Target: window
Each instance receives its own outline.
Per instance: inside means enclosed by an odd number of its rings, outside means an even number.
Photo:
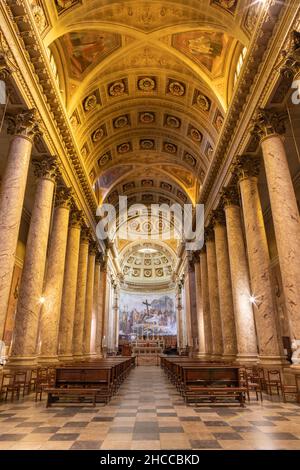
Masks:
[[[247,48],[245,46],[240,54],[236,67],[236,70],[234,76],[234,86],[235,86],[241,71],[244,61],[247,52]]]

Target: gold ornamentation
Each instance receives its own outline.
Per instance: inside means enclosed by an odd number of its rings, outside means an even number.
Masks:
[[[34,173],[36,177],[46,179],[50,179],[51,181],[55,181],[60,174],[59,170],[61,166],[56,157],[52,156],[45,156],[41,160],[33,159],[32,162],[34,166]]]
[[[102,155],[98,161],[98,165],[100,166],[104,166],[106,164],[111,160],[111,156],[110,152],[108,152],[103,155]]]
[[[185,153],[183,159],[183,161],[190,165],[190,166],[195,167],[196,165],[196,160],[191,154],[187,153]]]
[[[177,153],[177,147],[176,145],[169,142],[164,142],[164,146],[163,147],[164,151],[168,153],[175,154]]]
[[[42,33],[46,27],[47,24],[45,14],[43,8],[39,5],[33,5],[32,8],[32,13],[33,15],[38,28],[39,32]]]
[[[73,209],[70,214],[70,219],[69,224],[71,227],[80,228],[84,225],[83,211],[81,210]]]
[[[156,83],[154,79],[149,77],[145,77],[138,80],[138,86],[139,90],[146,92],[153,91],[156,87]]]
[[[73,193],[72,188],[62,187],[58,187],[56,193],[55,206],[61,208],[65,208],[70,209],[73,203]]]
[[[122,115],[115,119],[114,118],[113,124],[114,128],[122,128],[126,127],[130,123],[128,115]]]
[[[180,128],[181,126],[181,121],[180,119],[176,117],[171,115],[167,115],[165,119],[165,125],[171,128]]]
[[[183,83],[176,81],[170,81],[168,87],[168,89],[171,95],[178,97],[184,96],[185,94],[185,86]]]
[[[197,97],[197,103],[201,109],[202,110],[206,112],[208,112],[210,109],[210,105],[211,107],[210,101],[206,96],[201,93],[199,93]]]
[[[97,98],[95,94],[90,94],[84,101],[84,108],[86,112],[87,112],[94,109],[97,105]]]
[[[124,143],[120,144],[117,148],[117,152],[120,154],[122,154],[127,153],[131,151],[131,143],[129,142]]]
[[[239,177],[237,178],[241,179],[252,177],[256,177],[259,175],[260,165],[260,158],[254,155],[245,154],[247,155],[237,155],[232,164],[233,172]]]
[[[259,108],[254,119],[252,121],[251,134],[256,136],[260,139],[269,135],[276,134],[285,134],[285,126],[284,122],[287,117],[287,113],[284,111],[278,111],[274,109],[265,109]]]
[[[126,87],[123,81],[117,81],[110,85],[109,90],[109,95],[113,97],[117,97],[123,95],[125,92]]]
[[[140,148],[143,150],[153,150],[154,148],[154,140],[146,139],[144,139],[140,141]]]
[[[104,132],[103,128],[99,127],[101,128],[96,129],[92,134],[92,141],[96,143],[96,142],[100,141],[103,137],[104,136]]]
[[[28,137],[32,139],[37,135],[41,134],[40,127],[40,121],[36,109],[32,109],[28,110],[25,110],[16,115],[7,115],[8,123],[8,127],[7,132],[10,134],[20,135]]]
[[[199,142],[199,144],[202,140],[202,136],[201,132],[197,129],[193,127],[191,127],[189,133],[190,137],[196,142]]]
[[[155,121],[155,114],[151,112],[145,112],[140,114],[140,122],[143,123],[147,124],[152,123]]]

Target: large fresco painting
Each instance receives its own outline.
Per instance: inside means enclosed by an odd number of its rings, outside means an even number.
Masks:
[[[121,35],[112,33],[93,31],[81,31],[79,32],[73,32],[65,34],[61,39],[61,43],[65,53],[66,57],[70,63],[70,74],[72,78],[80,80],[95,66],[115,50],[121,46]]]
[[[154,293],[129,293],[121,290],[120,301],[119,330],[120,336],[127,339],[133,339],[137,337],[146,336],[146,337],[176,335],[177,331],[175,305],[175,299],[174,292]]]
[[[226,33],[207,31],[191,31],[189,32],[181,33],[173,35],[172,42],[172,46],[200,65],[204,67],[213,75],[219,75],[222,73],[227,47],[229,44],[230,38]]]

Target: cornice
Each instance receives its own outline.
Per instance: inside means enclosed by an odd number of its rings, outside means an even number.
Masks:
[[[47,113],[62,146],[66,169],[69,177],[71,172],[73,178],[75,178],[77,186],[83,197],[82,200],[87,202],[89,212],[88,219],[95,225],[95,217],[97,206],[96,198],[83,165],[79,156],[80,152],[75,143],[67,115],[63,106],[60,95],[51,73],[46,56],[42,41],[39,34],[37,26],[34,23],[31,11],[27,3],[23,0],[4,0],[1,7],[5,9],[6,16],[10,24],[11,32],[22,49],[27,70],[36,84],[37,89],[46,104]],[[21,70],[17,70],[13,75],[17,75],[16,83],[25,94],[29,105],[40,109],[40,103],[37,103],[33,94],[27,85]],[[45,138],[51,143],[54,151],[55,145],[52,136],[52,129],[46,126]]]
[[[264,106],[269,98],[278,78],[279,73],[275,67],[280,51],[278,44],[284,43],[288,34],[287,24],[295,23],[295,19],[299,5],[286,6],[277,4],[277,12],[274,13],[275,1],[269,0],[269,8],[258,18],[256,31],[249,46],[249,57],[242,71],[238,86],[227,114],[221,135],[211,164],[206,176],[200,196],[200,203],[206,204],[206,216],[214,206],[220,190],[226,181],[232,160],[237,153],[243,153],[250,136],[248,126],[249,122],[258,106]]]

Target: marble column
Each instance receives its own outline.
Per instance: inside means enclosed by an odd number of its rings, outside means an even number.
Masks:
[[[209,299],[212,334],[212,359],[221,359],[223,352],[223,346],[222,329],[220,313],[218,282],[217,264],[216,257],[216,253],[214,237],[212,228],[209,228],[206,232],[206,242],[207,260],[208,282]]]
[[[195,266],[195,275],[196,297],[197,315],[198,337],[198,346],[197,357],[203,357],[206,355],[205,340],[204,318],[203,305],[203,301],[201,285],[201,281],[200,262],[199,258],[196,254],[194,266]]]
[[[95,267],[94,290],[94,312],[96,325],[95,342],[95,347],[92,351],[96,353],[97,357],[102,357],[101,344],[103,333],[103,322],[101,306],[101,298],[102,294],[101,287],[101,261],[102,259],[100,254],[96,256]]]
[[[253,131],[260,139],[270,200],[280,267],[286,306],[289,321],[294,353],[292,359],[295,366],[300,366],[300,317],[299,313],[300,305],[300,227],[299,211],[282,136],[285,131],[284,122],[285,114],[270,110],[260,110],[258,113]]]
[[[227,236],[224,210],[223,209],[214,212],[213,221],[215,240],[217,271],[220,306],[220,313],[222,329],[223,343],[223,359],[230,361],[236,359],[237,349],[236,333],[235,324],[231,281],[230,274],[230,269]]]
[[[114,322],[114,348],[116,352],[118,350],[119,338],[119,287],[117,283],[114,288],[114,298],[113,302]]]
[[[25,256],[19,292],[11,354],[9,362],[15,365],[32,365],[36,362],[37,350],[37,344],[39,317],[41,306],[40,300],[42,296],[50,223],[52,210],[54,187],[56,178],[58,174],[58,165],[56,159],[52,157],[46,156],[41,160],[36,160],[33,162],[35,167],[35,174],[38,180],[27,240]]]
[[[3,336],[7,310],[14,267],[15,261],[16,250],[21,219],[29,165],[34,137],[39,131],[36,110],[26,110],[14,116],[9,117],[8,133],[14,134],[10,144],[6,166],[2,179],[0,197],[0,340]]]
[[[276,325],[275,310],[276,308],[273,301],[272,288],[270,273],[270,263],[267,240],[262,210],[258,188],[257,179],[259,172],[259,159],[247,155],[237,158],[235,167],[239,180],[244,219],[252,294],[255,299],[253,306],[257,336],[260,362],[264,364],[279,364],[284,362],[283,351],[279,344],[279,337]]]
[[[176,292],[176,306],[177,334],[177,348],[180,354],[181,351],[184,347],[183,335],[182,318],[182,309],[183,311],[182,302],[182,284],[181,280],[179,280],[177,285]]]
[[[89,246],[88,264],[87,269],[86,291],[85,306],[84,328],[83,341],[83,355],[88,358],[91,354],[91,341],[92,321],[93,311],[94,289],[95,261],[97,250],[97,246],[92,240]]]
[[[73,337],[73,355],[75,359],[81,358],[83,354],[83,336],[84,328],[85,306],[87,279],[88,254],[89,248],[89,240],[90,234],[88,229],[82,229],[79,252],[78,271],[76,293],[75,314],[74,318]]]
[[[187,342],[186,346],[188,346],[190,351],[192,351],[193,347],[192,329],[191,316],[191,302],[190,279],[189,272],[191,268],[188,261],[188,263],[187,270],[185,274],[185,284],[184,288],[185,294],[185,313],[184,311],[185,316],[186,338]]]
[[[210,358],[213,350],[212,347],[212,333],[210,315],[209,291],[208,282],[207,257],[205,246],[200,253],[200,266],[201,286],[201,290],[203,306],[204,333],[205,337],[205,356],[208,360]]]
[[[81,229],[83,222],[82,211],[75,210],[71,210],[66,254],[64,278],[62,298],[58,345],[59,357],[61,361],[71,360],[73,356],[73,329],[76,304],[76,291],[77,285],[78,267],[80,240]]]
[[[100,305],[102,320],[102,331],[101,346],[101,350],[104,357],[107,353],[108,339],[107,337],[108,333],[108,295],[109,297],[108,284],[107,261],[108,260],[107,255],[105,255],[102,262],[101,267],[101,278],[100,282],[101,288],[101,305]]]
[[[228,246],[230,265],[231,280],[237,339],[237,348],[238,352],[237,359],[240,363],[246,363],[257,362],[257,344],[255,326],[252,305],[250,301],[251,292],[247,260],[242,228],[241,214],[236,184],[225,189],[223,193],[223,202],[225,206]]]
[[[57,189],[56,198],[52,230],[50,236],[47,265],[44,286],[44,302],[41,309],[40,330],[40,353],[38,359],[39,363],[53,363],[58,362],[58,339],[63,285],[66,250],[70,210],[72,201],[71,194],[71,189],[62,187]]]

